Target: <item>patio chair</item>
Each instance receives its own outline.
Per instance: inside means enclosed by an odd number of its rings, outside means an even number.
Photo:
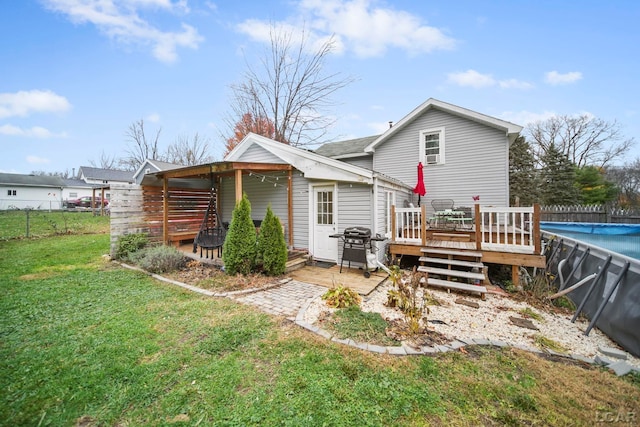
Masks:
[[[454,203],[454,199],[434,199],[430,202],[434,210],[434,216],[429,218],[429,223],[430,227],[437,228],[446,228],[447,225],[449,225],[445,218],[443,221],[442,212],[453,210]]]
[[[431,204],[435,212],[445,211],[448,210],[452,210],[454,206],[454,200],[452,199],[432,199]]]

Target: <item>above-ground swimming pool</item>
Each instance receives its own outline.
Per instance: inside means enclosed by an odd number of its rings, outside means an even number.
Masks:
[[[636,259],[640,259],[640,224],[617,224],[595,223],[555,222],[550,222],[540,221],[540,229],[549,233],[561,235],[609,250]]]

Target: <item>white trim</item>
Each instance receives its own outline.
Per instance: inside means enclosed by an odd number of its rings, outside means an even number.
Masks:
[[[333,205],[334,210],[333,215],[334,232],[337,233],[339,229],[339,214],[338,191],[338,187],[337,182],[333,181],[329,182],[308,182],[308,189],[310,197],[308,197],[308,216],[309,214],[308,223],[309,228],[308,231],[308,250],[310,251],[311,255],[315,257],[314,251],[315,247],[315,188],[320,187],[332,187],[334,200]],[[336,239],[336,260],[327,260],[329,261],[338,262],[339,252],[338,243],[338,239]]]
[[[419,157],[420,161],[424,166],[431,165],[436,165],[445,164],[446,138],[445,131],[445,127],[440,127],[428,129],[420,130],[419,135]],[[439,149],[436,162],[428,163],[426,156],[424,139],[425,135],[430,135],[433,134],[439,134],[439,143],[438,147]]]

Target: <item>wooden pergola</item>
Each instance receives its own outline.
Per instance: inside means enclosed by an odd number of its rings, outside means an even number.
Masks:
[[[208,164],[156,172],[154,175],[162,181],[163,203],[162,213],[163,229],[163,242],[169,242],[169,224],[170,220],[169,209],[169,180],[211,180],[218,190],[218,204],[223,196],[220,190],[220,177],[235,177],[235,204],[243,198],[243,175],[252,172],[271,172],[288,171],[287,202],[288,239],[289,245],[293,245],[293,194],[292,181],[293,167],[288,164],[258,163],[248,162],[217,162]]]

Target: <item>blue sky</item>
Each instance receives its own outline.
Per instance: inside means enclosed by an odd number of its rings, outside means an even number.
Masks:
[[[524,125],[557,114],[587,113],[609,121],[619,121],[624,136],[640,140],[640,29],[640,1],[528,1],[438,0],[434,1],[316,0],[286,1],[139,0],[5,0],[0,9],[0,172],[70,171],[99,160],[102,155],[121,157],[127,148],[127,128],[142,118],[149,136],[161,128],[160,143],[164,147],[182,137],[192,137],[196,133],[210,140],[211,156],[221,161],[231,83],[240,82],[247,63],[256,61],[265,48],[265,32],[270,23],[306,29],[313,39],[321,40],[333,34],[338,47],[327,63],[327,70],[354,77],[358,80],[335,95],[337,122],[328,134],[335,140],[378,134],[430,97]],[[625,161],[640,157],[639,141]]]

